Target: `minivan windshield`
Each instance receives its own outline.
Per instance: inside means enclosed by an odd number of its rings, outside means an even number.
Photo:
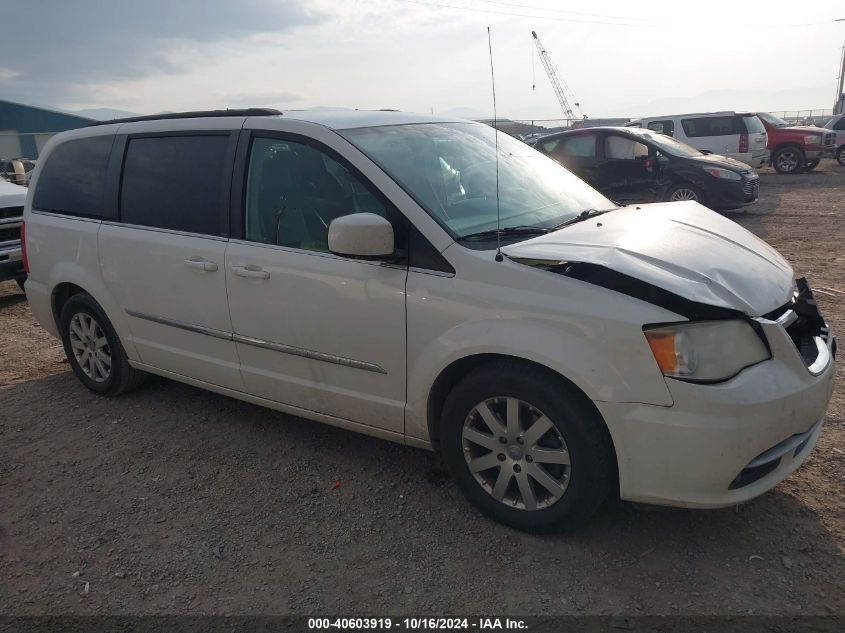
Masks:
[[[784,120],[768,113],[761,112],[756,115],[767,123],[772,126],[776,128],[781,128],[790,127],[790,124]]]
[[[498,132],[498,183],[500,223],[497,224],[497,184],[496,131],[485,124],[468,123],[431,123],[358,128],[339,132],[381,167],[456,239],[502,228],[520,228],[521,232],[513,231],[511,237],[530,238],[530,226],[538,230],[556,227],[586,211],[604,211],[615,209],[616,205],[557,163],[524,143],[502,132]]]
[[[693,147],[663,134],[653,134],[645,133],[642,136],[652,142],[660,150],[666,153],[677,157],[694,158],[704,156],[701,152]]]

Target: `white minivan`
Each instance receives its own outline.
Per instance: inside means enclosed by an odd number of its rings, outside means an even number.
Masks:
[[[36,168],[25,209],[26,292],[36,319],[61,340],[77,379],[95,393],[111,397],[136,387],[149,372],[288,413],[409,445],[440,450],[458,486],[485,512],[519,529],[547,529],[588,517],[610,493],[637,502],[705,508],[737,504],[765,492],[799,467],[817,442],[833,384],[835,343],[806,283],[775,250],[738,225],[692,201],[618,207],[551,159],[484,124],[394,112],[230,110],[142,117],[61,133],[49,141]]]
[[[762,167],[769,162],[770,152],[767,148],[767,134],[764,126],[755,113],[738,113],[726,111],[724,112],[704,113],[651,117],[630,121],[629,126],[646,128],[675,138],[701,151],[724,156],[740,161],[754,168]]]

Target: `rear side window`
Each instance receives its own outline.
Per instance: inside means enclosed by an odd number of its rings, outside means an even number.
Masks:
[[[226,180],[224,173],[229,135],[192,135],[188,136],[165,136],[129,138],[124,164],[120,200],[121,221],[125,223],[209,235],[223,235],[227,233],[223,209],[223,184]]]
[[[97,218],[114,218],[112,209],[105,210],[104,196],[106,173],[114,137],[107,135],[67,141],[54,149],[47,158],[39,177],[33,200],[33,207],[38,210],[55,212],[70,215]]]
[[[725,116],[703,117],[698,118],[682,119],[682,125],[686,136],[690,138],[700,137],[719,136],[731,135],[745,133],[745,127],[739,116]]]
[[[569,156],[594,158],[596,155],[596,136],[593,134],[582,134],[563,138],[555,153]]]

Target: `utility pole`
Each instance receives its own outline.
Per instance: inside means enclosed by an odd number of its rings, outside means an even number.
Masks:
[[[845,44],[843,44],[842,51],[842,58],[840,64],[840,68],[836,95],[836,99],[834,103],[833,114],[835,115],[845,112]],[[836,22],[845,22],[845,18],[835,19]]]

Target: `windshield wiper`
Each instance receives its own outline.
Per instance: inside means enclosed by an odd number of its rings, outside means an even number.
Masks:
[[[459,237],[457,241],[481,241],[495,239],[499,234],[503,238],[524,235],[538,235],[548,233],[551,229],[536,226],[522,225],[523,226],[503,227],[499,230],[495,229],[487,230]]]
[[[555,226],[550,230],[557,230],[565,227],[605,213],[613,209],[602,210],[588,209],[582,211],[575,216]]]

